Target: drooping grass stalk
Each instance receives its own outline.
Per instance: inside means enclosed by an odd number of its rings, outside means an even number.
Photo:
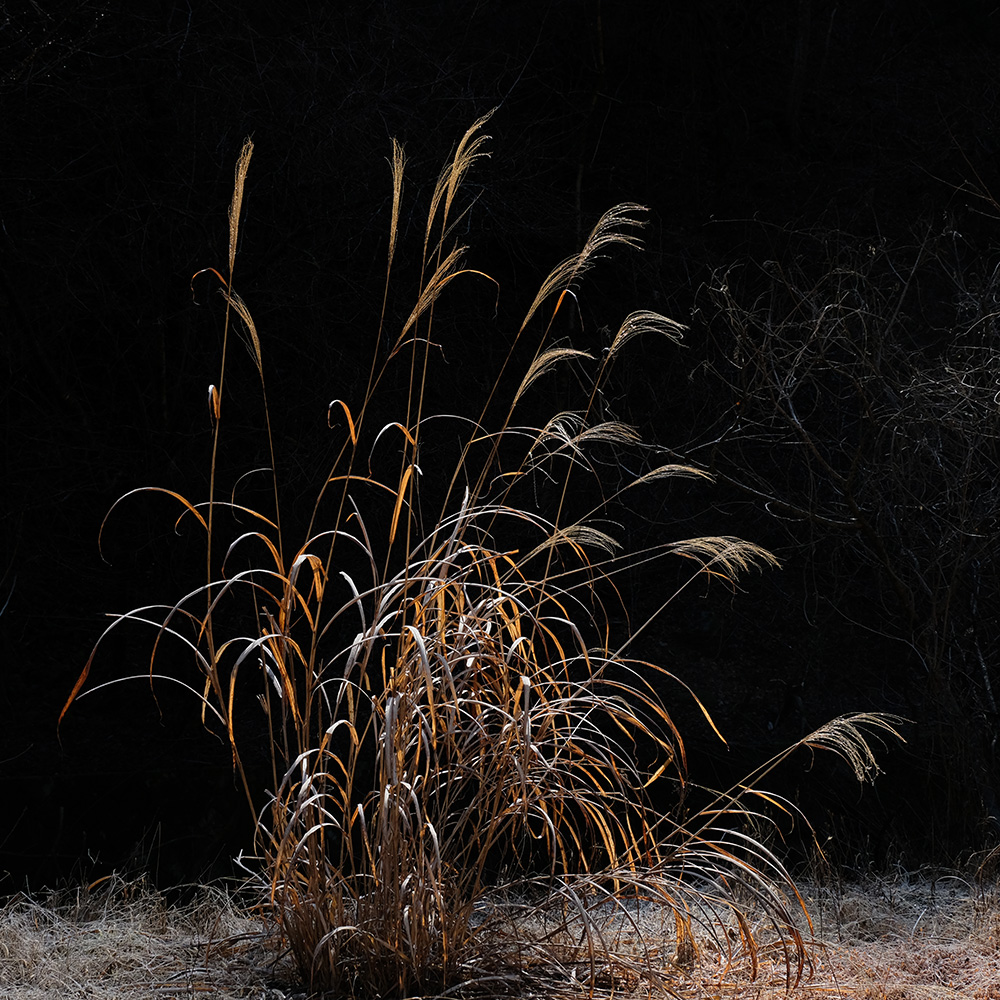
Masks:
[[[232,287],[241,200],[251,146],[243,147],[230,214],[229,274],[219,387],[210,392],[213,440],[208,502],[198,506],[169,491],[206,532],[206,583],[170,606],[138,609],[115,619],[153,625],[158,643],[168,635],[192,651],[200,676],[178,679],[226,734],[249,801],[254,802],[239,755],[238,688],[254,689],[269,732],[273,783],[268,807],[254,815],[259,862],[272,914],[309,987],[357,997],[428,995],[483,984],[506,991],[527,978],[560,979],[566,991],[641,980],[666,992],[690,958],[696,924],[728,955],[738,946],[756,969],[759,943],[746,907],[753,905],[774,930],[792,983],[802,974],[807,953],[791,912],[801,903],[777,857],[734,825],[765,798],[756,783],[777,760],[692,819],[654,809],[649,791],[673,783],[679,796],[687,780],[684,743],[669,711],[669,687],[694,695],[666,669],[613,649],[601,600],[619,572],[672,553],[694,560],[694,572],[729,578],[774,558],[754,544],[727,537],[690,538],[627,555],[597,521],[613,499],[672,475],[706,475],[696,468],[669,464],[648,470],[607,498],[588,453],[594,445],[632,448],[640,436],[621,420],[593,420],[607,369],[641,332],[679,336],[680,325],[647,311],[626,317],[578,410],[553,415],[541,428],[517,425],[514,411],[532,386],[558,365],[593,360],[571,347],[548,343],[554,319],[596,257],[617,245],[635,246],[636,205],[622,205],[603,216],[582,250],[552,271],[529,308],[495,384],[459,449],[458,465],[433,472],[446,486],[442,505],[427,524],[421,506],[422,440],[433,433],[426,407],[435,309],[452,281],[484,275],[462,266],[464,248],[452,244],[462,182],[483,151],[485,116],[466,133],[432,191],[415,303],[383,352],[403,187],[403,149],[394,143],[387,276],[367,386],[360,401],[333,399],[328,412],[344,429],[336,459],[321,480],[306,536],[294,547],[283,537],[277,457],[270,431],[261,346],[249,309]],[[215,497],[223,378],[231,312],[243,323],[261,381],[275,494],[274,518]],[[641,898],[673,915],[677,960],[629,959],[609,953],[601,921]],[[501,380],[534,318],[552,296],[557,301],[498,427],[486,426]],[[891,722],[868,716],[837,721],[810,740],[867,767],[866,724],[892,731]],[[372,429],[380,386],[403,365],[408,397],[403,419]],[[219,505],[250,517],[251,527],[231,540],[220,566],[211,557]],[[517,502],[521,485],[539,473],[557,478],[559,489],[552,513]],[[379,476],[370,455],[395,438],[399,448],[395,479]],[[574,494],[595,490],[590,514],[564,524],[571,475]],[[252,612],[253,632],[241,635],[228,619],[230,604],[242,594]],[[92,653],[63,710],[83,693],[94,658]],[[372,495],[392,501],[383,518]],[[639,746],[654,759],[639,763]]]

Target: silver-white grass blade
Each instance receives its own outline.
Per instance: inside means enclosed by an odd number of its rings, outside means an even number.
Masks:
[[[230,279],[234,268],[238,238],[239,222],[244,191],[245,181],[254,146],[252,140],[247,137],[242,147],[235,170],[234,191],[229,210],[229,254],[228,258]]]
[[[609,358],[613,358],[630,341],[643,333],[653,333],[665,336],[674,342],[680,344],[684,333],[688,327],[653,311],[639,310],[631,313],[625,318],[614,339],[609,350]]]
[[[512,406],[516,404],[531,385],[539,378],[548,372],[560,362],[568,358],[585,358],[593,361],[593,356],[584,351],[571,348],[552,348],[538,356],[532,363],[514,397]]]

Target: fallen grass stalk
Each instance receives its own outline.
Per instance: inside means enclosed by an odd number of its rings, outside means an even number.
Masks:
[[[462,179],[484,151],[483,118],[462,138],[431,199],[416,303],[392,337],[384,304],[366,394],[353,404],[337,397],[329,406],[344,434],[333,466],[322,476],[307,536],[292,545],[281,527],[281,487],[268,423],[275,510],[262,513],[218,496],[216,461],[222,426],[229,324],[244,324],[263,391],[264,353],[248,307],[232,288],[240,205],[253,145],[243,147],[229,219],[229,274],[218,278],[227,307],[219,379],[209,392],[213,453],[208,500],[198,504],[170,492],[206,534],[206,582],[172,605],[116,617],[156,628],[149,676],[162,639],[178,640],[194,656],[195,675],[178,679],[199,701],[203,720],[227,739],[255,821],[257,873],[266,889],[266,909],[308,989],[339,996],[398,997],[545,989],[556,995],[590,994],[623,986],[675,993],[706,947],[731,970],[744,961],[753,976],[777,962],[787,985],[799,983],[809,967],[803,903],[778,858],[739,828],[762,800],[783,806],[748,782],[730,790],[692,820],[659,811],[649,795],[687,782],[684,743],[668,708],[671,689],[695,697],[662,666],[624,656],[628,641],[615,647],[604,609],[620,569],[668,552],[692,560],[693,572],[725,579],[776,560],[757,545],[728,537],[695,538],[627,556],[611,533],[593,449],[635,450],[639,433],[610,414],[601,389],[612,362],[641,335],[680,336],[679,324],[647,312],[628,315],[575,409],[535,426],[515,420],[566,364],[580,377],[589,355],[551,340],[568,294],[605,251],[635,246],[641,206],[619,205],[599,220],[583,249],[548,275],[512,342],[527,341],[528,366],[497,427],[488,429],[496,386],[470,430],[454,466],[430,469],[421,450],[444,415],[425,413],[435,312],[453,281],[480,273],[464,267],[464,247],[450,245]],[[273,794],[260,812],[240,755],[242,688],[250,686],[265,716],[272,762]],[[820,745],[845,757],[865,778],[873,764],[866,731],[895,732],[892,719],[860,716],[837,720],[797,745]],[[404,416],[377,426],[379,390],[402,372],[407,401]],[[668,913],[673,942],[646,939],[630,908],[641,904]],[[404,160],[394,145],[389,273],[395,257]],[[625,488],[641,488],[670,475],[705,475],[686,465],[646,469]],[[632,927],[640,947],[624,952],[608,924],[609,913]],[[225,511],[246,522],[217,559]],[[551,510],[536,502],[534,484],[543,478],[557,485]],[[91,655],[64,709],[85,693],[95,654]],[[589,491],[595,498],[586,517],[569,513]],[[451,484],[437,496],[425,483]]]

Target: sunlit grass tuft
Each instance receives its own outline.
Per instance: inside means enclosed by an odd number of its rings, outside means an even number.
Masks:
[[[151,625],[158,645],[167,636],[188,648],[198,671],[175,679],[197,698],[204,721],[228,740],[257,825],[255,869],[267,886],[267,908],[307,987],[340,996],[399,997],[462,991],[495,995],[544,982],[550,995],[629,986],[672,992],[706,947],[756,975],[763,957],[779,955],[787,984],[798,983],[808,966],[802,902],[778,858],[742,829],[758,804],[788,808],[755,784],[791,750],[692,818],[654,808],[670,782],[679,794],[687,780],[684,745],[668,708],[674,694],[695,697],[663,667],[626,655],[636,634],[613,637],[604,602],[616,599],[615,577],[621,570],[672,554],[692,561],[693,572],[726,579],[776,560],[759,546],[726,536],[667,541],[648,551],[623,553],[608,513],[623,493],[675,476],[709,477],[700,469],[675,464],[647,467],[610,494],[599,479],[610,453],[638,453],[639,431],[612,414],[602,391],[609,372],[642,335],[679,339],[682,326],[646,310],[629,314],[599,360],[552,337],[583,275],[608,251],[636,246],[642,207],[622,204],[601,217],[581,252],[560,263],[540,286],[477,419],[452,421],[466,433],[453,464],[432,465],[442,415],[427,413],[434,314],[454,281],[487,277],[464,266],[465,249],[454,243],[462,180],[484,152],[483,117],[463,137],[431,197],[416,301],[395,335],[384,327],[393,311],[382,305],[366,392],[357,400],[338,386],[328,417],[341,436],[332,466],[321,475],[309,530],[293,543],[281,526],[282,487],[268,423],[274,510],[255,511],[222,496],[216,478],[231,323],[241,323],[264,391],[263,347],[248,307],[232,288],[242,195],[252,152],[249,140],[241,153],[229,216],[229,277],[213,272],[227,306],[220,372],[208,395],[213,444],[209,497],[199,504],[170,493],[206,534],[206,583],[170,606],[138,609],[115,619]],[[240,755],[244,688],[254,692],[268,730],[273,794],[260,813]],[[874,765],[867,739],[872,731],[895,734],[892,719],[860,716],[836,721],[801,742],[839,752],[865,778]],[[544,384],[569,367],[581,388],[579,405],[531,426],[520,414]],[[403,150],[394,144],[386,301],[390,301],[403,187]],[[673,940],[647,939],[636,907],[666,913]],[[386,420],[378,393],[403,372],[405,410]],[[92,653],[64,709],[84,692],[94,660]],[[523,375],[501,396],[515,358],[528,358]],[[242,525],[230,539],[219,538],[225,511]],[[630,948],[620,947],[622,924],[633,931]],[[535,502],[540,481],[552,505]]]

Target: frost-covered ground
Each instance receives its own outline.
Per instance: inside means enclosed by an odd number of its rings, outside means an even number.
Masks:
[[[294,974],[256,916],[242,911],[227,892],[217,889],[197,890],[187,905],[172,906],[140,884],[111,880],[90,890],[10,897],[0,909],[0,997],[4,1000],[49,1000],[78,997],[94,1000],[170,1000],[188,997],[279,999],[307,994],[294,984]],[[951,873],[935,877],[909,876],[802,889],[812,920],[812,931],[803,919],[802,933],[812,941],[813,962],[792,994],[805,998],[862,997],[866,1000],[961,997],[976,1000],[1000,1000],[1000,886],[978,884]],[[786,995],[785,955],[766,946],[767,927],[751,928],[762,943],[755,979],[746,960],[729,963],[694,924],[698,947],[677,952],[675,923],[661,925],[651,909],[640,906],[627,918],[608,918],[601,928],[607,947],[620,954],[639,954],[642,939],[649,962],[671,972],[671,985],[678,995],[693,998],[776,998]],[[738,943],[738,928],[726,927],[722,933]],[[630,996],[629,983],[619,983],[615,995]],[[581,975],[578,995],[587,996],[589,988]],[[524,996],[541,997],[537,989],[527,989]],[[604,981],[595,995],[608,995]]]

